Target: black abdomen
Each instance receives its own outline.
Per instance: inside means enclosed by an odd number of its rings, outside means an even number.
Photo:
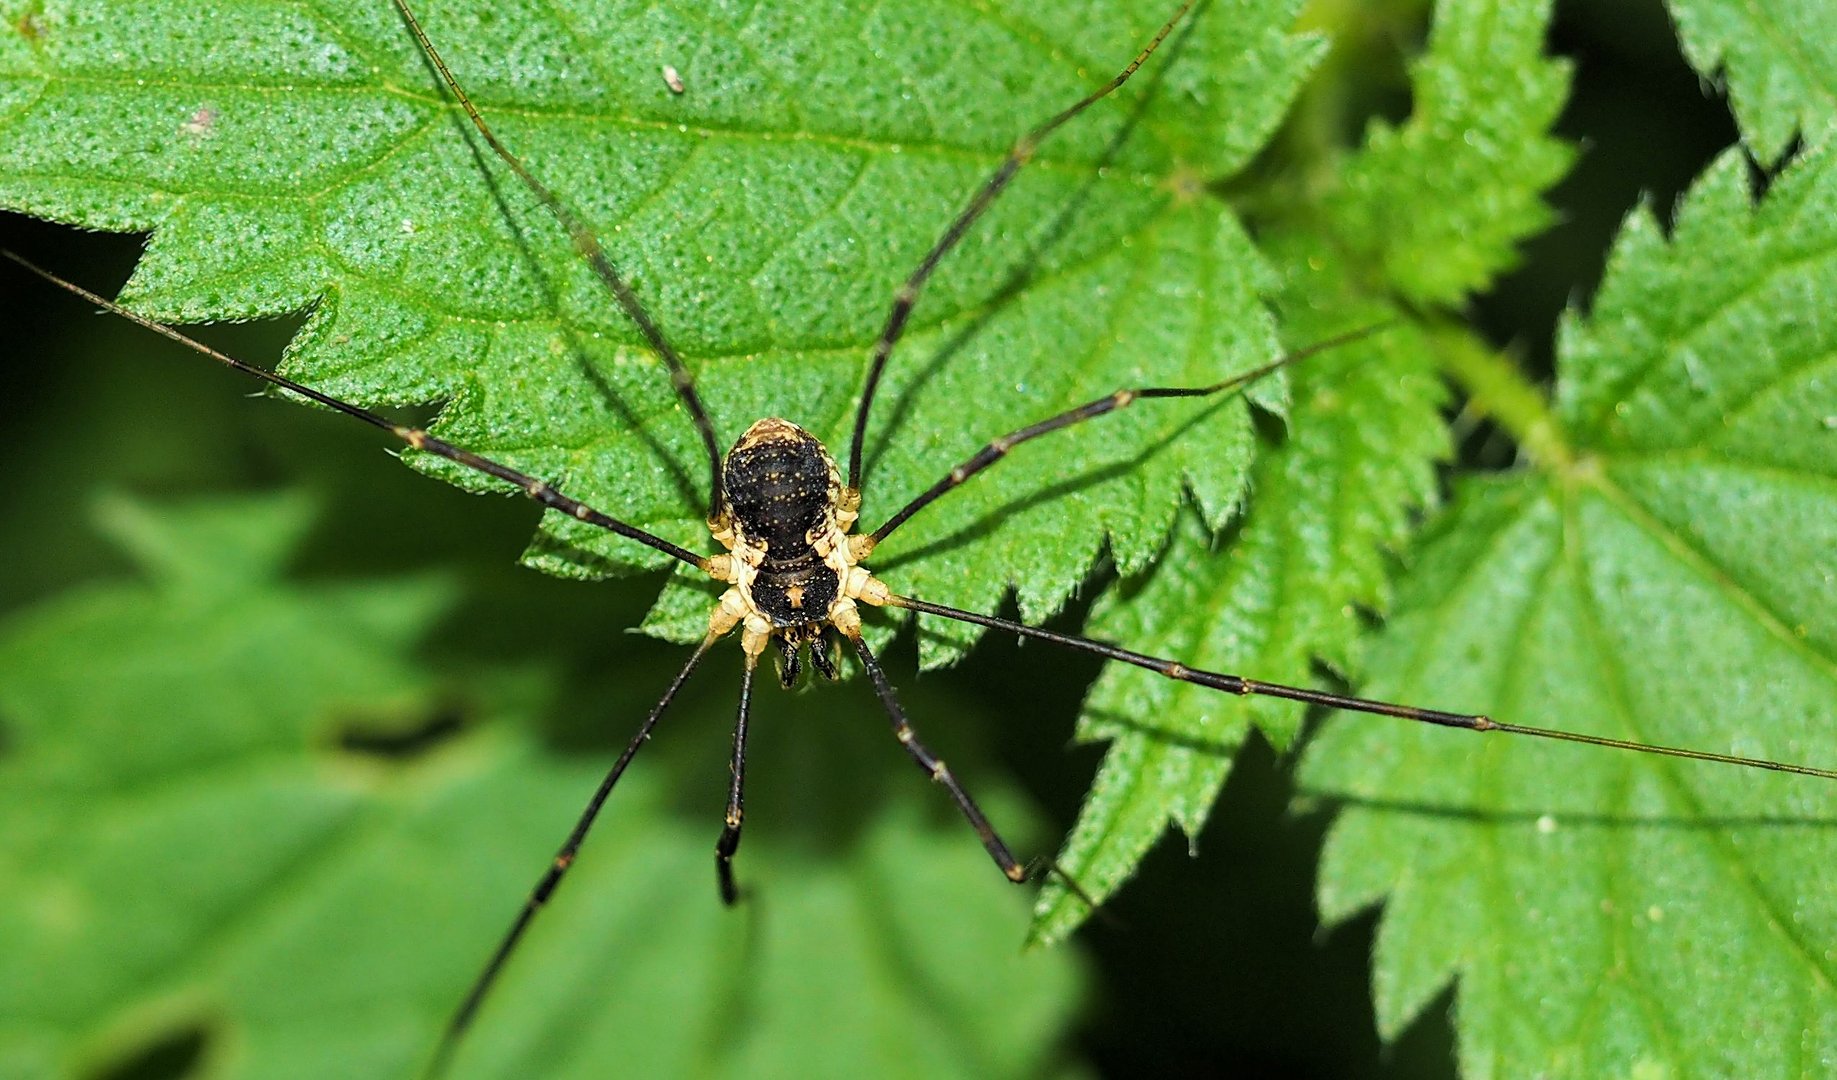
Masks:
[[[789,422],[770,420],[755,424],[727,456],[724,467],[726,494],[739,532],[749,544],[764,547],[769,561],[785,563],[799,562],[810,549],[810,533],[831,519],[833,464],[820,441]]]

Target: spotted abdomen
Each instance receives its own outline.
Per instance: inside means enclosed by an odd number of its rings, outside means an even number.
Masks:
[[[764,419],[751,426],[725,459],[724,480],[737,540],[746,547],[763,550],[766,562],[782,564],[787,571],[813,553],[811,537],[822,533],[833,521],[839,486],[835,464],[820,440],[795,425],[779,419]]]

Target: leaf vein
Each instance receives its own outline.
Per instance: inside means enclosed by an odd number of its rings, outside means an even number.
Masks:
[[[1792,632],[1784,619],[1691,540],[1648,511],[1646,507],[1604,475],[1592,486],[1632,522],[1677,557],[1683,565],[1697,572],[1701,578],[1749,613],[1756,622],[1790,650],[1808,661],[1837,682],[1837,658],[1827,656]]]
[[[1583,528],[1573,501],[1564,506],[1564,540],[1561,554],[1569,572],[1575,602],[1597,666],[1607,692],[1607,704],[1619,717],[1620,734],[1636,741],[1646,741],[1627,692],[1627,678],[1624,666],[1614,662],[1616,657],[1590,591],[1580,538]],[[1645,978],[1621,979],[1662,1040],[1669,1060],[1682,1060],[1673,1047],[1688,1044],[1680,1040],[1652,994]],[[1628,949],[1627,920],[1610,916],[1606,918],[1612,936],[1617,970],[1630,971],[1635,950]],[[1612,862],[1603,878],[1620,883],[1630,861],[1628,843],[1603,840]],[[1618,770],[1612,804],[1631,817],[1632,769]],[[1604,978],[1598,985],[1604,992],[1606,983]],[[1623,890],[1616,890],[1614,896],[1624,895]],[[1595,1000],[1605,1001],[1603,992]]]
[[[1827,986],[1837,983],[1837,971],[1824,965],[1818,950],[1793,929],[1793,920],[1773,902],[1751,870],[1721,831],[1706,831],[1702,842],[1715,856],[1733,886],[1745,893],[1781,942]],[[1617,652],[1608,646],[1608,638],[1592,589],[1579,588],[1579,608],[1614,701],[1623,713],[1627,730],[1635,741],[1652,742],[1637,721],[1637,714],[1626,700],[1627,673],[1623,665],[1616,663]],[[1667,788],[1693,819],[1702,820],[1708,816],[1701,801],[1678,776],[1678,765],[1668,758],[1643,762],[1651,775]],[[1586,567],[1578,561],[1574,570],[1580,586],[1586,582]],[[1580,561],[1579,551],[1572,557]]]
[[[1837,247],[1823,246],[1769,261],[1765,268],[1711,304],[1683,325],[1667,329],[1667,340],[1654,349],[1649,357],[1612,382],[1610,388],[1595,406],[1587,426],[1598,432],[1607,426],[1616,403],[1626,397],[1632,389],[1645,383],[1657,367],[1680,352],[1684,345],[1738,307],[1749,303],[1779,279],[1802,276],[1808,267],[1837,254]],[[1605,324],[1599,319],[1590,324],[1595,329],[1623,324],[1625,320],[1617,315]],[[1675,255],[1679,249],[1674,243],[1667,251]]]

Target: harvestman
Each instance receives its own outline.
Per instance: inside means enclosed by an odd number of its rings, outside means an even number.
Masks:
[[[945,764],[919,741],[873,651],[861,637],[860,604],[900,608],[1028,637],[1148,669],[1166,677],[1237,695],[1259,695],[1479,732],[1493,731],[1837,780],[1833,770],[1509,724],[1486,717],[1363,699],[1191,668],[1177,661],[897,594],[863,565],[876,546],[915,514],[1028,441],[1152,398],[1201,398],[1234,392],[1312,354],[1366,335],[1376,328],[1354,331],[1207,387],[1128,387],[993,439],[869,533],[854,532],[863,494],[863,444],[876,388],[922,288],[940,263],[1054,131],[1123,85],[1161,45],[1196,1],[1186,0],[1116,77],[1023,135],[898,290],[872,355],[853,426],[846,479],[821,441],[788,420],[768,416],[752,424],[725,455],[688,369],[592,233],[497,137],[467,95],[404,0],[392,0],[425,55],[486,144],[551,213],[662,362],[707,454],[710,477],[709,529],[724,553],[703,556],[571,498],[542,480],[276,374],[244,363],[38,268],[9,251],[2,254],[63,289],[238,371],[391,433],[412,447],[500,479],[542,505],[662,552],[728,586],[710,616],[707,631],[594,792],[573,828],[449,1022],[429,1068],[440,1074],[525,931],[564,877],[605,801],[668,707],[715,642],[738,629],[744,659],[725,819],[715,850],[721,899],[730,906],[740,898],[731,866],[742,836],[745,757],[753,682],[759,658],[772,643],[781,650],[780,682],[795,686],[805,656],[826,679],[840,676],[827,650],[831,630],[852,647],[904,750],[927,775],[944,787],[1006,878],[1020,884],[1032,877]]]

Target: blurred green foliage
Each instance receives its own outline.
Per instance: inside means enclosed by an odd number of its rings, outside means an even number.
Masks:
[[[1212,3],[1127,97],[1070,128],[937,281],[890,388],[875,482],[916,490],[989,435],[1128,382],[1199,381],[1269,354],[1272,322],[1291,348],[1387,316],[1406,325],[1301,369],[1288,393],[1187,418],[1138,408],[992,472],[885,551],[888,580],[932,598],[1050,617],[1121,641],[1260,677],[1330,683],[1532,723],[1830,764],[1833,688],[1830,305],[1829,67],[1816,49],[1769,50],[1784,25],[1821,42],[1813,8],[1739,18],[1679,2],[1686,52],[1704,66],[1725,56],[1742,136],[1767,165],[1805,138],[1757,210],[1738,156],[1704,174],[1672,241],[1668,202],[1736,132],[1681,62],[1656,6],[1561,11],[1544,58],[1545,3],[1419,5],[1315,3],[1294,35],[1287,3]],[[1075,827],[1093,756],[1064,750],[1095,664],[989,640],[952,671],[909,677],[971,640],[931,626],[891,655],[919,728],[1027,851],[1072,828],[1066,859],[1104,895],[1146,867],[1070,945],[1020,953],[1026,913],[940,798],[899,756],[861,682],[763,697],[750,784],[743,912],[721,913],[710,878],[735,665],[723,653],[671,714],[485,1016],[461,1066],[472,1075],[649,1075],[1428,1074],[1815,1073],[1832,1061],[1830,796],[1814,785],[1336,718],[1308,750],[1302,808],[1345,804],[1320,874],[1321,931],[1308,900],[1323,816],[1286,816],[1287,787],[1248,722],[1286,749],[1299,712],[1223,701],[1131,673],[1105,673],[1077,728],[1111,748]],[[403,1075],[418,1059],[615,749],[680,661],[680,650],[638,637],[658,576],[582,585],[512,568],[535,515],[520,499],[473,499],[395,468],[362,429],[245,392],[231,377],[13,274],[2,283],[9,337],[0,595],[0,1075]],[[449,397],[447,431],[685,541],[695,534],[695,452],[686,423],[539,209],[473,155],[385,4],[328,13],[261,3],[134,12],[26,1],[7,8],[0,48],[0,201],[94,227],[158,229],[130,295],[167,317],[278,315],[325,296],[288,362],[318,385],[378,403]],[[543,173],[604,229],[684,346],[730,427],[769,406],[834,437],[891,288],[1020,125],[1076,96],[1159,12],[1071,2],[1021,25],[944,8],[776,12],[765,23],[656,7],[635,23],[583,6],[593,65],[569,67],[566,27],[518,10],[431,5],[429,30]],[[6,244],[98,289],[126,277],[132,249],[8,218]],[[548,522],[526,562],[598,579],[642,555]],[[1550,343],[1554,310],[1593,288],[1624,210],[1648,191],[1657,210],[1628,224],[1595,312]],[[299,322],[204,331],[236,354],[267,362]],[[1032,932],[1056,939],[1086,912],[1049,887]],[[1546,395],[1488,338],[1561,365]],[[676,585],[648,626],[667,634],[705,595]],[[1453,506],[1418,531],[1451,451]],[[672,98],[656,65],[685,54],[690,93]],[[1442,424],[1441,368],[1471,423]],[[1173,823],[1205,851],[1192,863],[1161,838]]]
[[[105,1062],[201,1010],[220,1017],[205,1058],[211,1068],[255,1075],[403,1075],[421,1059],[502,916],[492,883],[521,875],[591,788],[599,765],[589,755],[554,756],[515,714],[562,707],[552,665],[480,661],[463,680],[420,662],[412,647],[457,601],[452,574],[355,582],[282,580],[279,568],[312,521],[310,501],[294,497],[225,500],[157,512],[115,498],[99,507],[100,523],[134,553],[142,581],[77,590],[16,620],[0,643],[0,688],[17,742],[4,803],[13,886],[4,924],[5,1060],[24,1074]],[[885,734],[775,702],[762,709],[752,806],[780,826],[748,847],[758,898],[744,918],[728,919],[708,898],[707,838],[691,812],[699,737],[716,731],[728,703],[704,691],[621,794],[602,841],[508,985],[489,1034],[469,1049],[468,1070],[497,1075],[597,1075],[610,1054],[635,1074],[799,1075],[804,1059],[839,1061],[880,1074],[999,1076],[1039,1071],[1076,992],[1070,954],[1018,956],[1003,925],[1015,899],[917,786],[891,783],[894,760],[862,752]],[[604,708],[641,711],[658,668],[643,649],[600,665],[588,686]],[[967,711],[946,697],[915,691],[912,707],[948,717]],[[479,730],[434,753],[416,743],[451,726]],[[598,973],[614,973],[606,994],[581,995]],[[582,1030],[559,1051],[553,1036],[565,1026]],[[961,916],[929,926],[940,908]]]

